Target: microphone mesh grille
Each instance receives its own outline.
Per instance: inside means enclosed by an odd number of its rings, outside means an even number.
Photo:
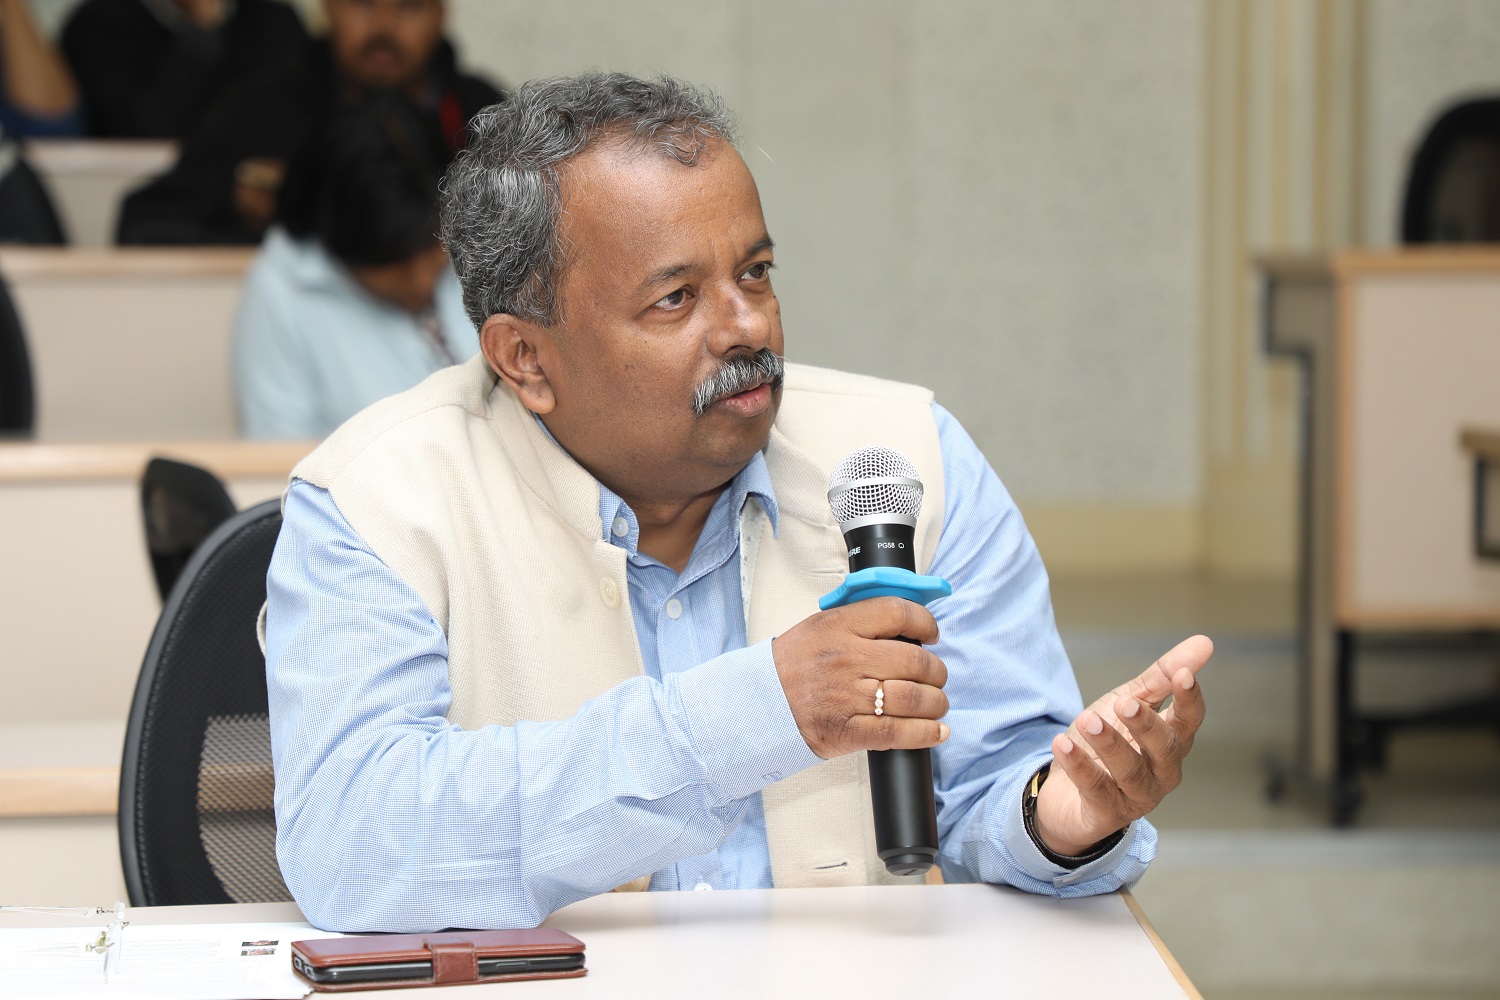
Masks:
[[[905,456],[890,448],[876,446],[858,450],[847,455],[834,470],[830,480],[830,504],[835,520],[842,524],[861,517],[880,514],[906,515],[915,518],[921,510],[922,490],[917,470]],[[889,482],[893,479],[906,479],[911,483]]]

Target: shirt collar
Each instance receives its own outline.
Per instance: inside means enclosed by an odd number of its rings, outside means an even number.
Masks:
[[[757,452],[746,466],[731,480],[726,489],[729,498],[727,508],[738,517],[747,502],[753,499],[758,503],[770,522],[773,534],[779,532],[779,512],[768,468],[763,452]],[[602,539],[625,548],[632,555],[636,554],[639,537],[639,526],[635,515],[627,503],[605,485],[595,480],[599,490],[600,500],[599,507]],[[533,412],[533,417],[544,434],[561,447],[539,416]],[[622,533],[615,531],[617,518],[626,530]]]

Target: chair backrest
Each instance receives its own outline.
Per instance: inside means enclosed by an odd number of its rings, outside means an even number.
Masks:
[[[119,829],[124,875],[132,906],[290,900],[275,857],[274,782],[270,750],[264,661],[256,636],[256,619],[266,594],[266,575],[281,522],[279,500],[270,500],[243,511],[221,525],[199,546],[170,593],[146,652],[130,713],[121,770]]]
[[[34,384],[30,358],[22,325],[4,280],[0,277],[0,437],[29,437],[34,428],[35,414]]]
[[[164,601],[195,550],[212,531],[236,512],[236,507],[224,484],[209,471],[193,465],[159,457],[148,462],[141,481],[141,500],[148,551],[160,595]]]
[[[1464,101],[1447,109],[1431,126],[1413,158],[1407,181],[1402,212],[1402,241],[1406,243],[1447,243],[1500,242],[1500,97]]]
[[[12,143],[0,143],[0,242],[36,245],[62,245],[67,243],[65,231],[45,184]]]

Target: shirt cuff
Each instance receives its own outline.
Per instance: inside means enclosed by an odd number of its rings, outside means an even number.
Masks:
[[[1074,869],[1063,868],[1046,858],[1026,830],[1022,809],[1022,791],[1034,772],[1026,770],[1022,785],[1010,790],[1002,824],[1001,837],[1009,853],[1024,873],[1059,890],[1071,887],[1078,888],[1094,880],[1111,876],[1123,876],[1123,882],[1128,885],[1138,879],[1150,857],[1140,857],[1136,847],[1151,848],[1145,853],[1154,854],[1154,832],[1146,821],[1140,820],[1128,824],[1120,841],[1101,857]],[[1152,844],[1136,844],[1143,827]]]
[[[742,799],[781,779],[821,762],[804,740],[790,710],[773,659],[770,638],[751,646],[722,655],[695,669],[674,675],[677,697],[688,732],[710,778],[730,800]]]

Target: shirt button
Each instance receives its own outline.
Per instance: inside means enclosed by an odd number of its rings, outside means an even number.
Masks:
[[[694,887],[694,891],[712,891],[713,887],[708,883],[704,881],[699,881]]]
[[[680,618],[683,612],[683,605],[675,598],[669,600],[665,606],[665,610],[668,617],[673,620]]]
[[[620,606],[620,592],[616,581],[610,577],[603,577],[600,582],[601,597],[606,606],[614,610]]]
[[[612,531],[615,536],[619,537],[623,537],[627,535],[629,531],[629,525],[627,520],[622,516],[617,516],[612,523]]]

